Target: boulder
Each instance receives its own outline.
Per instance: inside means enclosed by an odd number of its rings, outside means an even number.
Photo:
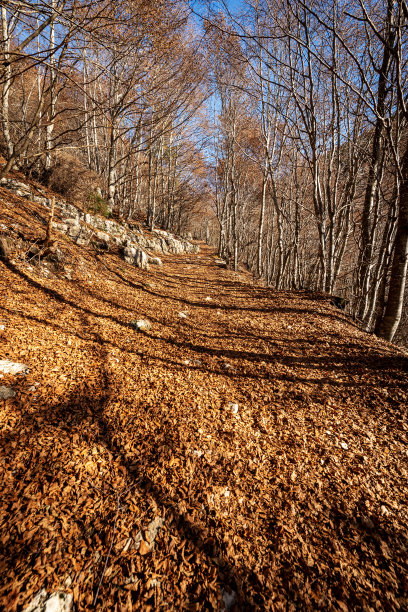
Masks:
[[[140,268],[143,269],[148,269],[149,266],[148,261],[148,257],[145,252],[140,249],[138,249],[137,251],[136,249],[136,254],[134,260],[135,265]]]
[[[134,246],[127,246],[124,250],[124,258],[126,262],[134,265],[137,267],[144,269],[149,269],[149,259],[146,253],[142,250],[138,249]]]
[[[148,258],[148,262],[149,264],[161,266],[162,264],[162,262],[160,258],[158,257],[151,257],[149,256]]]
[[[127,263],[133,264],[137,249],[134,247],[129,245],[125,247],[124,252],[124,258]]]

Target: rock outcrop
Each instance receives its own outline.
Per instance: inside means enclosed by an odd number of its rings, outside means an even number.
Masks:
[[[163,230],[155,230],[147,235],[137,226],[100,217],[82,211],[62,199],[55,202],[55,211],[62,220],[53,222],[53,229],[66,235],[82,247],[93,243],[97,248],[105,250],[115,247],[119,249],[125,261],[143,269],[148,269],[149,264],[161,265],[161,258],[152,256],[149,252],[167,254],[198,253],[200,248],[183,238],[175,236]],[[17,195],[50,208],[51,204],[50,200],[40,188],[36,194],[29,185],[10,178],[3,178],[0,182],[1,186],[8,189]]]

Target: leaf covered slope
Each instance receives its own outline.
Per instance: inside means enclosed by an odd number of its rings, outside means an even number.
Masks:
[[[26,376],[6,374],[0,383],[13,388],[16,396],[0,401],[2,494],[0,498],[1,544],[0,608],[21,611],[41,589],[73,593],[76,609],[138,610],[198,610],[375,609],[407,609],[407,358],[395,347],[359,330],[349,319],[322,297],[301,293],[279,293],[251,284],[250,278],[216,267],[214,254],[204,246],[200,255],[164,255],[162,267],[145,272],[122,261],[117,255],[77,246],[62,238],[71,266],[70,280],[61,275],[45,276],[41,266],[18,259],[0,260],[1,358],[28,365]],[[30,241],[45,232],[34,205],[16,196],[8,196],[0,221],[14,221]],[[136,331],[133,321],[146,318],[152,325],[147,331]]]

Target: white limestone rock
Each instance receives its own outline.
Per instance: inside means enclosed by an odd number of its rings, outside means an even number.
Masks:
[[[148,263],[154,265],[161,266],[162,264],[162,262],[160,258],[158,257],[148,257]]]
[[[147,254],[142,250],[138,249],[135,256],[134,260],[134,264],[138,267],[142,269],[148,269],[149,267]]]
[[[65,220],[65,223],[70,226],[73,226],[78,227],[80,223],[79,222],[79,218],[77,217],[73,217],[75,218],[70,218]]]
[[[138,319],[140,320],[131,321],[131,326],[135,329],[139,331],[147,331],[151,329],[151,323],[149,320],[145,319]]]
[[[108,242],[110,241],[110,235],[104,232],[98,231],[96,234],[97,239],[101,241]]]
[[[27,365],[20,363],[13,362],[9,360],[0,360],[0,372],[4,374],[13,374],[11,375],[20,374],[25,375],[30,371]]]
[[[64,223],[54,222],[53,222],[52,226],[54,230],[55,230],[59,231],[63,233],[68,233],[68,225]]]
[[[73,608],[73,594],[62,592],[56,592],[50,595],[43,589],[36,595],[29,605],[25,608],[23,612],[70,612]]]
[[[237,403],[233,402],[229,402],[228,406],[231,411],[232,414],[237,415],[239,411],[239,406]]]

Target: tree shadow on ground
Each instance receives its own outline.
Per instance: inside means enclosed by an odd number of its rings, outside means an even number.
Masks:
[[[248,285],[240,282],[230,282],[222,280],[218,282],[222,287],[230,285],[232,290],[243,289],[247,295],[238,298],[246,301],[250,298],[268,300],[272,306],[265,308],[249,307],[241,305],[211,303],[205,300],[196,301],[176,295],[171,295],[167,292],[160,292],[151,288],[148,282],[134,282],[104,262],[103,266],[118,277],[122,282],[133,289],[141,290],[157,298],[181,303],[187,306],[203,308],[209,310],[233,312],[249,312],[269,314],[277,313],[282,314],[302,315],[307,314],[317,314],[313,304],[314,300],[328,303],[328,298],[319,294],[308,294],[301,292],[279,292],[279,295],[284,295],[288,299],[295,297],[306,300],[311,302],[309,308],[304,308],[273,305],[278,296],[268,288],[252,288],[248,297]],[[336,321],[344,322],[358,329],[358,325],[344,314],[328,311],[323,312],[324,317]],[[178,275],[170,275],[156,271],[153,280],[157,280],[164,276],[170,278],[175,287],[186,286],[186,277]],[[193,281],[192,286],[200,285],[200,281]],[[217,297],[220,297],[219,288],[217,286]],[[209,285],[213,292],[216,287]]]
[[[380,374],[384,371],[384,358],[374,351],[371,355],[366,348],[361,349],[352,344],[342,343],[338,347],[338,336],[333,337],[333,345],[310,351],[310,341],[299,340],[293,343],[291,353],[286,349],[284,354],[280,348],[269,353],[233,349],[226,346],[222,348],[210,346],[205,342],[191,340],[178,325],[177,332],[182,338],[160,336],[152,332],[139,332],[142,336],[173,347],[194,352],[200,359],[204,357],[215,358],[215,363],[188,364],[189,369],[204,370],[234,378],[246,378],[284,381],[319,385],[329,383],[336,387],[364,387],[364,380],[355,380],[352,375],[370,371]],[[31,286],[52,298],[58,303],[68,305],[81,316],[90,316],[96,319],[108,320],[116,324],[129,333],[135,333],[132,325],[117,316],[93,310],[77,303],[60,292],[45,286],[27,275],[10,262],[3,262],[13,273],[17,274]],[[76,330],[66,330],[85,340],[96,339],[100,343],[148,357],[180,368],[180,363],[169,358],[153,355],[148,351],[133,350],[109,339],[103,338],[88,319],[81,334]],[[384,374],[384,385],[388,386],[407,369],[408,357],[394,355],[386,361],[387,368]],[[322,377],[296,375],[289,372],[279,372],[280,366],[289,367],[295,366],[311,371],[322,371]],[[254,372],[239,368],[226,372],[223,367],[225,361],[246,362],[257,367]],[[303,310],[279,308],[275,311],[281,313],[288,312],[301,314],[313,312],[312,308]],[[343,372],[348,375],[345,381],[337,380],[327,373]],[[118,309],[127,308],[121,304],[102,297],[104,303]],[[223,336],[223,340],[233,340],[234,332],[227,331]],[[339,318],[328,312],[318,314],[327,318]],[[270,336],[259,335],[256,339],[269,341]],[[265,370],[264,364],[275,366],[273,371]],[[242,335],[249,340],[254,338],[251,332]],[[125,281],[136,289],[141,288],[130,281]],[[163,323],[149,314],[150,319],[159,323]],[[157,294],[161,300],[169,297]],[[51,322],[44,320],[46,326]],[[320,343],[316,339],[315,346]],[[296,355],[292,352],[296,347]],[[194,336],[194,329],[190,334]],[[55,322],[50,324],[55,327]],[[211,341],[218,337],[214,336]]]
[[[184,501],[181,491],[173,487],[173,494],[146,475],[146,467],[153,464],[171,463],[172,458],[185,451],[179,440],[180,433],[175,423],[162,421],[159,438],[148,432],[138,432],[137,453],[125,449],[122,431],[114,431],[106,411],[117,390],[111,383],[104,367],[107,357],[103,347],[93,347],[101,362],[98,381],[89,389],[77,389],[61,403],[54,401],[41,403],[40,407],[28,406],[24,395],[18,395],[13,402],[13,414],[18,417],[15,427],[0,436],[1,459],[13,468],[3,489],[3,520],[7,521],[10,536],[3,548],[1,556],[4,577],[13,567],[13,580],[11,584],[5,580],[2,591],[9,590],[10,602],[17,586],[20,593],[24,598],[25,577],[47,562],[48,555],[55,552],[57,540],[63,555],[82,558],[80,572],[92,564],[95,577],[93,582],[92,597],[96,596],[98,583],[103,571],[103,562],[108,554],[109,543],[114,535],[114,513],[112,508],[102,516],[103,524],[98,523],[98,533],[93,534],[88,518],[79,510],[71,512],[68,518],[58,508],[58,499],[67,477],[72,476],[72,466],[67,467],[69,448],[62,451],[58,460],[50,460],[51,450],[57,441],[66,447],[74,437],[91,452],[94,445],[101,445],[107,450],[112,463],[125,477],[125,488],[140,498],[153,500],[156,512],[170,522],[165,530],[180,543],[187,542],[186,550],[202,559],[210,577],[215,573],[220,597],[224,589],[238,592],[240,609],[253,609],[257,602],[248,593],[248,583],[258,584],[257,576],[247,568],[236,566],[222,548],[222,533],[214,538],[216,521],[210,514],[200,524],[193,520],[187,511],[180,510],[180,501]],[[100,491],[100,496],[120,495],[114,484],[96,479],[98,483],[92,486]],[[104,598],[114,587],[108,577],[103,580],[98,598],[93,604],[97,607],[104,605]],[[186,604],[200,603],[200,609],[218,609],[210,604],[209,593],[204,588],[202,594],[195,602],[186,595]],[[130,559],[118,560],[118,555],[113,553],[108,565],[127,566]],[[120,508],[120,521],[126,521],[130,512],[125,499]],[[102,558],[96,563],[93,552],[99,550],[101,538],[105,544]],[[29,529],[30,511],[32,523],[49,523],[48,528]],[[83,497],[89,490],[84,478],[78,475]],[[50,530],[50,507],[58,520],[54,524],[56,531]],[[147,557],[140,571],[154,571],[154,565],[150,567]],[[36,509],[20,500],[33,500],[33,493],[38,503]],[[58,528],[67,521],[73,537]],[[63,561],[55,570],[65,576],[67,568]],[[206,470],[206,485],[211,486],[212,470]],[[139,408],[148,419],[151,408],[147,405]],[[122,576],[131,573],[130,567],[122,567]],[[21,460],[21,449],[31,449],[24,455],[25,462]],[[160,538],[156,545],[157,555],[161,555]],[[96,399],[95,386],[103,390]],[[87,549],[85,555],[80,551],[85,542]],[[77,497],[72,498],[72,508],[76,507]],[[125,581],[118,589],[126,591]],[[36,588],[43,588],[47,584],[39,583]],[[152,417],[157,418],[157,410],[153,410]],[[52,496],[49,492],[54,486],[56,491]],[[75,577],[70,588],[75,589]],[[13,518],[13,512],[18,508],[17,515]],[[195,587],[194,578],[190,586]]]
[[[53,569],[65,577],[67,570],[67,559],[78,558],[80,566],[73,575],[72,590],[78,582],[81,599],[87,592],[91,602],[97,594],[105,560],[119,571],[114,581],[110,574],[103,578],[95,606],[99,607],[114,594],[118,602],[127,588],[125,578],[134,572],[130,559],[137,557],[137,577],[154,573],[155,561],[169,554],[168,541],[174,536],[179,546],[184,543],[192,564],[199,563],[204,575],[215,576],[219,597],[225,589],[237,592],[236,604],[239,610],[259,610],[268,608],[270,593],[258,571],[229,555],[221,523],[208,507],[200,492],[201,485],[220,484],[220,466],[200,465],[201,474],[194,486],[175,477],[176,486],[171,490],[158,477],[151,479],[147,468],[154,464],[171,466],[172,460],[185,451],[180,423],[170,422],[163,413],[158,430],[135,431],[136,443],[129,452],[124,423],[114,421],[109,411],[118,391],[117,382],[113,382],[106,366],[108,356],[102,343],[92,349],[100,365],[91,387],[74,389],[62,402],[46,400],[37,407],[27,401],[27,395],[19,394],[12,404],[12,412],[17,418],[14,426],[0,436],[1,459],[9,468],[2,495],[3,515],[10,536],[3,547],[1,564],[4,578],[13,567],[13,583],[4,582],[3,589],[11,598],[19,592],[23,596],[28,577],[44,566],[58,545],[64,557]],[[344,509],[341,500],[328,516],[321,517],[332,522],[331,533],[320,552],[326,564],[328,554],[332,564],[325,576],[307,563],[296,539],[288,539],[294,549],[286,551],[277,526],[284,519],[272,511],[267,516],[264,535],[269,539],[269,551],[280,559],[276,577],[278,586],[286,590],[287,602],[305,608],[305,585],[318,581],[329,596],[351,606],[369,596],[360,590],[366,579],[372,579],[370,565],[373,557],[381,561],[380,571],[389,572],[390,563],[397,572],[397,586],[394,595],[404,596],[403,553],[407,535],[389,525],[385,529],[375,515],[370,516],[374,526],[362,525],[363,500],[352,509]],[[155,514],[166,517],[166,541],[158,537],[154,557],[124,556],[116,552],[108,558],[111,542],[115,543],[115,507],[111,505],[98,516],[85,514],[77,505],[77,498],[59,510],[59,498],[67,477],[77,477],[81,496],[89,495],[91,487],[102,500],[119,496],[124,489],[153,505]],[[114,469],[105,479],[95,476],[93,484],[69,463],[69,443],[81,445],[89,451],[82,461],[88,461],[96,444],[105,447]],[[207,584],[197,596],[194,574],[185,595],[185,605],[199,605],[202,610],[222,609],[213,604]],[[355,584],[345,582],[341,567],[348,555],[339,551],[339,546],[354,558],[357,553],[360,560]],[[126,498],[118,506],[119,520],[132,526],[131,509]],[[142,404],[138,407],[146,420],[156,421],[160,414],[160,408]],[[131,594],[133,605],[149,605],[151,597],[146,589]],[[33,533],[26,523],[31,513],[34,523],[45,524]],[[204,507],[201,520],[194,520],[191,512],[199,506]],[[37,590],[47,586],[47,578],[39,571]],[[85,584],[80,580],[83,572],[93,572],[93,580]],[[50,460],[52,448],[61,445],[61,452],[57,459]],[[103,556],[96,562],[94,554],[103,540]],[[117,488],[115,476],[120,471],[123,483]],[[92,521],[98,519],[98,530],[92,529]],[[67,521],[69,532],[59,529]],[[183,552],[174,562],[183,563]],[[82,609],[90,609],[82,598]],[[31,507],[33,498],[38,502],[36,508]],[[307,530],[302,537],[308,541]],[[299,578],[304,580],[299,589]]]

